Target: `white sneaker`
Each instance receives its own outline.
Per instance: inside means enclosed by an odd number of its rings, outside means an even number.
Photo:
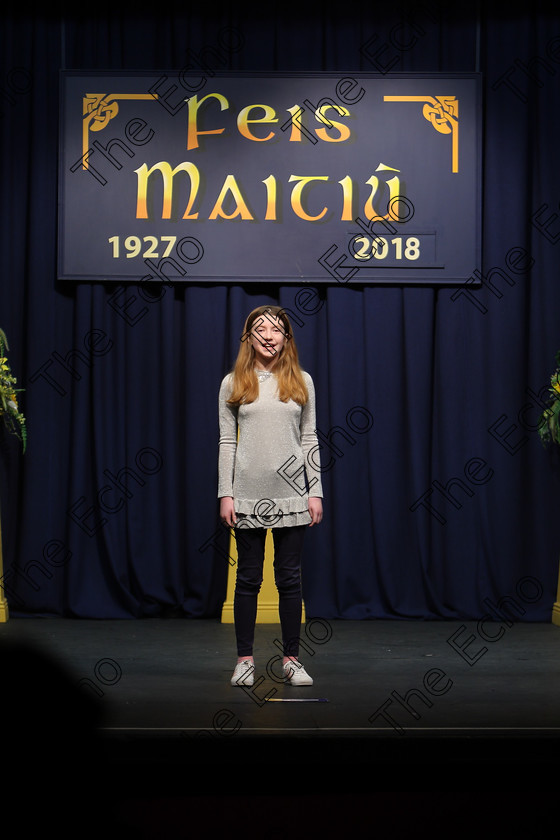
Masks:
[[[234,670],[231,680],[231,685],[236,686],[252,686],[254,682],[254,663],[249,660],[244,660],[238,662]]]
[[[303,665],[296,660],[291,660],[283,665],[284,674],[287,682],[292,685],[313,685],[313,680],[307,673]]]

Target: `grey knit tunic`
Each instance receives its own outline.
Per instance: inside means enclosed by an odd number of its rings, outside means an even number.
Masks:
[[[309,524],[312,520],[308,510],[308,496],[322,497],[319,449],[316,431],[314,384],[310,374],[302,373],[310,397],[303,407],[291,400],[284,404],[278,399],[276,375],[259,371],[259,396],[253,403],[233,406],[227,404],[232,385],[232,374],[228,374],[222,381],[219,394],[219,423],[218,498],[232,496],[239,527],[280,527]]]

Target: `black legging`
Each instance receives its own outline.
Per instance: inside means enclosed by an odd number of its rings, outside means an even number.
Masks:
[[[279,595],[279,615],[285,656],[298,657],[302,612],[301,555],[306,525],[272,529],[274,545],[274,576]],[[253,649],[258,597],[262,581],[266,534],[266,528],[239,528],[235,530],[236,536],[238,563],[234,602],[234,617],[238,656],[252,656]]]

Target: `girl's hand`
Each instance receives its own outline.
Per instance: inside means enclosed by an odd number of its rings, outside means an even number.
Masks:
[[[308,509],[310,514],[312,518],[312,522],[310,523],[309,527],[311,527],[315,524],[319,524],[322,520],[323,514],[322,499],[318,497],[310,497],[308,500]]]
[[[233,528],[237,522],[234,506],[234,502],[233,497],[222,497],[220,500],[220,517],[223,524]]]

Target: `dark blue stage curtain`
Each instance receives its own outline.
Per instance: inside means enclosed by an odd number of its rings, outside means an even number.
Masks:
[[[560,501],[558,457],[542,447],[536,430],[542,396],[560,346],[560,236],[558,167],[560,50],[560,21],[532,3],[510,14],[485,3],[447,9],[429,0],[424,4],[334,4],[308,16],[289,4],[251,14],[196,4],[154,6],[152,12],[89,3],[89,18],[71,9],[25,17],[10,8],[2,23],[1,326],[9,337],[11,367],[25,391],[20,402],[28,419],[29,447],[23,456],[15,439],[2,435],[0,451],[4,579],[11,614],[111,619],[175,615],[197,618],[219,617],[226,590],[228,534],[219,526],[217,498],[217,394],[220,381],[234,360],[243,319],[260,302],[279,303],[296,315],[295,332],[302,363],[315,379],[324,458],[325,523],[308,531],[304,563],[304,588],[308,615],[330,619],[473,619],[501,610],[514,620],[550,621],[558,574]],[[180,69],[188,51],[211,47],[223,26],[237,27],[245,42],[220,71],[383,71],[391,60],[393,71],[481,71],[483,80],[483,286],[444,288],[366,287],[333,283],[319,288],[313,307],[298,306],[298,285],[176,285],[165,288],[56,281],[59,69]],[[118,308],[130,297],[129,318]]]

